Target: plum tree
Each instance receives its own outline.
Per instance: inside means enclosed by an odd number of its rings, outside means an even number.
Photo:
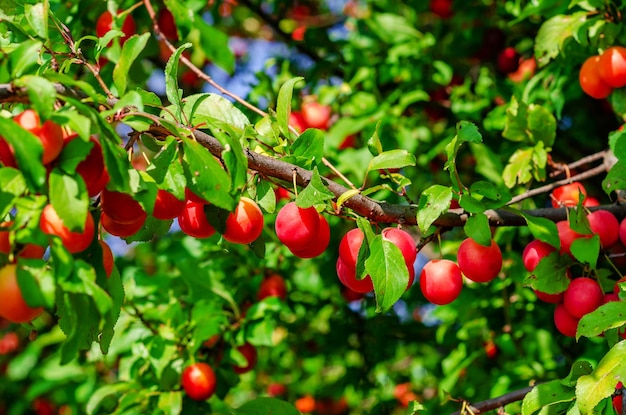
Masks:
[[[210,398],[215,392],[217,385],[217,381],[216,376],[211,366],[203,362],[197,362],[186,367],[183,371],[181,377],[181,384],[186,394],[192,399],[200,401]]]

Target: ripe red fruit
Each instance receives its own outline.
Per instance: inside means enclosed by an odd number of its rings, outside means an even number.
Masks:
[[[178,41],[178,33],[175,21],[173,16],[171,12],[168,8],[164,7],[159,11],[158,18],[158,25],[163,35],[168,39],[174,41]]]
[[[452,17],[453,13],[453,0],[430,0],[430,9],[433,13],[441,18],[446,19]]]
[[[289,125],[293,127],[298,133],[301,133],[308,128],[307,124],[301,112],[296,111],[292,111],[290,114],[289,121]]]
[[[421,290],[425,298],[432,303],[440,305],[448,304],[455,300],[459,295],[462,289],[463,283],[462,273],[458,265],[451,260],[443,259],[435,259],[428,262],[424,267],[421,272],[419,281]]]
[[[493,359],[497,357],[499,351],[497,346],[493,340],[488,340],[483,346],[487,356],[489,359]]]
[[[619,293],[621,290],[619,284],[625,282],[626,282],[626,276],[625,276],[616,281],[613,291],[615,294],[619,294]]]
[[[608,97],[614,89],[600,77],[600,56],[595,55],[588,58],[583,64],[580,69],[579,76],[579,82],[582,89],[587,95],[597,99],[602,99]]]
[[[279,240],[290,249],[297,250],[305,249],[318,232],[319,224],[319,216],[314,207],[303,209],[297,207],[295,202],[290,202],[281,208],[276,217],[275,226],[275,231]]]
[[[102,210],[108,217],[117,222],[122,223],[133,223],[137,222],[139,218],[144,217],[144,220],[147,215],[143,208],[131,195],[124,193],[109,190],[105,188],[101,193],[101,204]]]
[[[31,321],[43,312],[43,308],[39,307],[30,307],[25,301],[17,281],[17,266],[13,263],[0,268],[0,316],[14,323],[25,323]]]
[[[600,241],[602,248],[606,249],[611,247],[617,243],[619,239],[619,223],[616,217],[610,212],[602,210],[598,210],[587,215],[592,232],[599,235]]]
[[[19,346],[19,338],[16,332],[9,332],[0,337],[0,355],[6,355],[11,353],[17,350]]]
[[[113,17],[109,11],[106,11],[99,16],[96,25],[96,34],[98,37],[102,37],[113,28]],[[121,30],[123,34],[120,39],[120,43],[123,44],[131,36],[135,33],[136,27],[134,19],[129,13],[125,18],[122,24]],[[120,11],[118,14],[122,12]]]
[[[507,75],[510,80],[516,83],[520,83],[533,77],[535,73],[537,67],[537,63],[534,56],[527,59],[522,58],[519,63],[517,70]]]
[[[90,212],[87,212],[86,220],[82,231],[71,232],[64,224],[62,220],[58,215],[51,204],[48,204],[43,210],[40,220],[40,228],[45,234],[60,236],[63,246],[71,253],[76,253],[84,251],[91,243],[95,234],[95,226],[93,218]]]
[[[401,251],[408,268],[412,268],[417,256],[416,244],[412,236],[406,231],[396,228],[385,228],[381,234],[383,239],[394,243]]]
[[[557,304],[554,313],[554,322],[557,329],[560,333],[566,336],[571,337],[575,337],[578,324],[580,319],[571,315],[567,310],[563,304]]]
[[[626,245],[626,218],[620,222],[619,229],[619,238],[622,244],[625,245]]]
[[[417,395],[412,391],[412,386],[410,382],[406,382],[404,383],[398,384],[394,387],[394,391],[393,393],[394,397],[402,407],[407,408],[411,401],[414,401],[418,399]]]
[[[128,223],[124,223],[118,222],[110,218],[107,214],[103,212],[100,218],[100,222],[102,226],[109,234],[123,238],[131,236],[137,233],[143,226],[146,220],[145,216],[138,217],[136,221]]]
[[[590,235],[583,235],[576,232],[572,230],[567,220],[563,220],[556,223],[559,238],[561,246],[560,251],[561,255],[566,254],[571,255],[571,251],[570,249],[573,242],[575,240],[582,237],[587,237]]]
[[[564,293],[563,292],[555,294],[550,294],[546,293],[536,290],[534,290],[535,294],[536,294],[537,298],[544,302],[548,303],[557,304],[561,303],[563,300]]]
[[[276,274],[272,274],[264,279],[261,284],[257,293],[257,299],[260,301],[265,298],[272,296],[280,298],[281,300],[285,300],[287,295],[287,289],[286,284],[284,280],[280,275]]]
[[[502,254],[498,245],[492,239],[490,247],[479,244],[470,238],[466,238],[460,245],[457,252],[457,259],[458,265],[462,273],[469,279],[475,282],[487,282],[493,280],[498,274],[502,267]]]
[[[153,216],[158,219],[165,220],[174,219],[180,215],[185,207],[185,202],[175,197],[174,195],[167,191],[162,189],[158,189],[153,210]]]
[[[275,383],[270,383],[267,387],[267,394],[271,397],[279,397],[284,395],[287,393],[287,389],[285,385],[284,384],[273,382]]]
[[[340,242],[339,249],[339,255],[342,260],[347,267],[355,268],[357,260],[360,247],[364,239],[364,235],[362,231],[358,228],[354,228],[347,232],[344,236]]]
[[[355,301],[361,300],[364,296],[364,294],[362,293],[357,292],[344,285],[341,289],[341,293],[343,298],[349,303]]]
[[[0,161],[4,167],[11,167],[16,168],[17,166],[12,149],[6,140],[0,136]]]
[[[612,404],[617,414],[622,414],[623,412],[623,397],[622,390],[623,386],[622,382],[618,382],[616,385],[616,390],[617,394],[616,395],[612,397]]]
[[[187,199],[185,207],[182,212],[178,217],[178,222],[181,229],[187,235],[198,238],[207,238],[211,236],[215,233],[215,229],[208,222],[204,209],[205,203],[198,203]]]
[[[514,47],[507,47],[498,54],[497,61],[497,66],[500,71],[506,74],[511,73],[516,71],[519,65],[520,56],[517,52]]]
[[[27,130],[39,138],[43,147],[42,163],[47,164],[56,159],[61,152],[64,144],[62,127],[50,120],[48,120],[42,124],[39,116],[34,110],[28,109],[14,117],[14,121]]]
[[[572,207],[577,205],[581,197],[586,197],[587,193],[585,187],[579,182],[575,182],[555,188],[552,192],[551,197],[552,207],[562,207],[560,206]]]
[[[295,408],[303,414],[307,413],[311,413],[315,410],[316,404],[315,398],[310,395],[306,395],[300,398],[298,398],[294,403]]]
[[[188,188],[185,188],[185,199],[186,201],[190,200],[197,203],[207,204],[209,202],[208,201],[198,195]]]
[[[322,215],[318,213],[319,219],[318,232],[314,236],[312,240],[310,241],[308,246],[302,249],[294,249],[290,248],[290,252],[296,256],[302,258],[313,258],[322,254],[327,248],[330,241],[330,228],[326,218]]]
[[[580,277],[571,281],[564,293],[563,303],[568,313],[577,318],[579,318],[593,311],[603,304],[603,300],[604,294],[602,289],[598,283],[594,279],[586,277]]]
[[[370,277],[368,276],[360,280],[356,278],[356,269],[345,264],[341,257],[338,257],[336,265],[336,272],[341,283],[355,292],[363,294],[373,291],[373,283]]]
[[[523,263],[526,269],[530,272],[534,270],[542,258],[543,258],[556,250],[554,247],[549,244],[539,240],[534,240],[527,244],[522,254]]]
[[[242,354],[245,358],[247,362],[245,366],[239,366],[233,365],[233,369],[236,373],[241,374],[248,372],[253,369],[256,365],[257,361],[257,351],[255,347],[247,342],[237,348],[237,351]]]
[[[90,141],[93,145],[90,151],[84,160],[81,161],[76,168],[76,172],[82,177],[86,185],[89,197],[93,197],[99,194],[105,187],[109,180],[109,176],[104,163],[102,148],[98,140],[93,137],[90,137]],[[64,146],[66,146],[72,141],[78,137],[78,135],[72,135],[64,139]]]
[[[626,48],[621,46],[612,46],[605,50],[600,56],[598,60],[598,71],[600,79],[606,84],[614,88],[620,88],[626,85]]]
[[[241,197],[235,211],[229,214],[226,221],[226,229],[223,235],[224,239],[230,242],[242,244],[248,244],[256,240],[262,233],[264,225],[264,221],[263,214],[257,203],[253,200],[247,197]]]
[[[104,240],[98,240],[102,250],[102,257],[104,270],[107,277],[111,276],[114,266],[114,256],[110,247]]]
[[[328,128],[331,114],[331,106],[323,105],[318,102],[306,100],[302,104],[301,109],[302,115],[305,122],[308,127],[320,129],[324,130]]]
[[[187,366],[182,373],[181,380],[182,386],[186,393],[191,399],[200,401],[208,399],[214,394],[216,387],[216,377],[212,368],[207,363],[199,362]]]

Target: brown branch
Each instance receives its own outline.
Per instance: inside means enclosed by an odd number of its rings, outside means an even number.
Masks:
[[[522,400],[534,387],[531,386],[502,395],[502,396],[487,400],[472,405],[468,405],[468,409],[469,409],[475,414],[480,414],[490,410],[499,408],[510,403]],[[468,412],[456,411],[450,415],[461,415]]]

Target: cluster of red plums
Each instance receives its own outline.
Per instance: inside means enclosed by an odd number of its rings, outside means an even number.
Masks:
[[[618,46],[611,46],[600,54],[587,58],[581,67],[579,73],[579,82],[582,89],[587,95],[597,99],[602,99],[607,97],[612,93],[615,88],[620,88],[626,86],[626,47]]]

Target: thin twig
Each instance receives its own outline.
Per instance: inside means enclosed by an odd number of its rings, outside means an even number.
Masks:
[[[514,402],[522,400],[533,388],[533,386],[531,386],[508,393],[498,397],[470,405],[465,401],[463,401],[465,405],[463,409],[469,409],[475,414],[480,414],[486,411],[492,410]],[[453,413],[450,415],[460,415],[464,413],[460,410]]]

